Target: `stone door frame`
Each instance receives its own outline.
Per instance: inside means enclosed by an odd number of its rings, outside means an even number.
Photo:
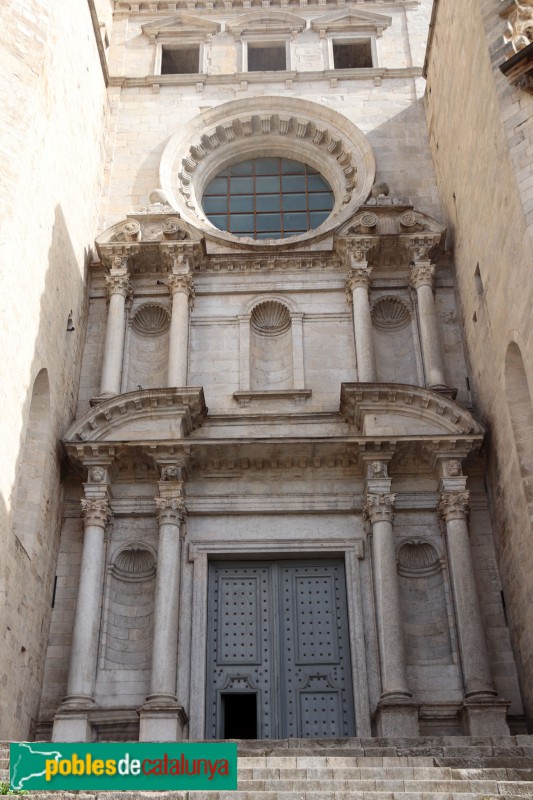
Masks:
[[[348,629],[350,641],[351,671],[357,737],[371,737],[371,729],[361,582],[359,561],[364,557],[364,544],[362,539],[351,541],[341,540],[325,542],[312,541],[298,544],[297,550],[291,542],[270,544],[256,541],[241,541],[233,543],[203,542],[189,544],[188,557],[193,565],[192,588],[191,623],[193,633],[190,639],[189,740],[205,740],[206,706],[208,583],[208,562],[210,558],[218,558],[240,560],[267,557],[269,561],[279,558],[304,559],[336,557],[344,560],[346,578]]]

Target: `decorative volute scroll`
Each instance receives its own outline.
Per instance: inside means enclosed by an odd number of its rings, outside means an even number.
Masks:
[[[122,265],[126,260],[130,276],[141,273],[172,271],[176,260],[186,259],[193,269],[202,263],[205,253],[205,244],[200,234],[184,222],[170,207],[159,204],[152,204],[147,211],[129,215],[126,220],[117,223],[96,238],[96,248],[103,265],[109,268],[116,267],[120,258]]]
[[[424,252],[434,257],[443,250],[446,230],[440,223],[426,215],[416,211],[413,207],[393,196],[384,198],[374,198],[375,205],[370,205],[370,200],[349,220],[336,231],[334,247],[348,267],[358,260],[356,254],[363,252],[370,266],[387,266],[399,264],[407,266],[417,252],[424,247]]]
[[[507,16],[507,22],[508,30],[503,36],[505,43],[510,43],[515,53],[517,53],[533,43],[533,4],[532,0],[514,0],[514,4]]]

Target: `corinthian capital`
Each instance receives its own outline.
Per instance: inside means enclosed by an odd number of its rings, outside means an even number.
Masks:
[[[352,293],[356,288],[361,287],[368,291],[371,283],[372,269],[371,267],[364,267],[362,268],[356,268],[349,270],[346,281],[346,293],[349,301],[351,302],[352,298]]]
[[[466,520],[469,512],[469,491],[459,492],[441,493],[437,508],[438,514],[443,518],[445,522],[456,519]]]
[[[120,294],[125,298],[132,295],[132,288],[129,280],[129,276],[127,272],[120,274],[116,274],[105,276],[106,289],[108,296],[115,294]]]
[[[102,498],[81,499],[82,515],[84,519],[85,527],[94,526],[105,528],[113,516],[107,499]]]
[[[155,497],[156,513],[160,524],[172,524],[179,526],[185,520],[187,512],[184,498],[180,496],[176,497]]]
[[[396,493],[384,493],[382,494],[368,494],[363,510],[364,518],[369,520],[373,524],[380,521],[388,521],[392,523],[394,514],[394,506],[396,498]]]
[[[173,273],[168,276],[167,284],[172,295],[176,292],[182,292],[188,295],[190,299],[193,299],[195,294],[192,276],[188,274],[175,274]]]
[[[431,264],[415,264],[411,269],[410,285],[416,290],[421,286],[426,285],[433,287],[435,272],[435,266]]]

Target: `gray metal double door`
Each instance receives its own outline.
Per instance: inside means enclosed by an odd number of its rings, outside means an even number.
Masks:
[[[281,561],[264,562],[211,562],[209,578],[207,659],[208,666],[206,738],[253,738],[342,737],[355,735],[355,729],[344,564],[341,560]]]

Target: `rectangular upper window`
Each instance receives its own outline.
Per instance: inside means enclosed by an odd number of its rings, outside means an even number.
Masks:
[[[180,48],[171,48],[163,46],[162,50],[161,67],[161,74],[192,74],[200,72],[199,64],[200,62],[200,47],[197,45]]]
[[[251,43],[249,42],[247,47],[248,71],[282,71],[287,69],[287,62],[286,47],[285,43],[275,43],[267,45]]]
[[[361,39],[361,40],[349,42],[333,41],[333,57],[335,69],[372,68],[373,66],[371,42],[370,39]]]

